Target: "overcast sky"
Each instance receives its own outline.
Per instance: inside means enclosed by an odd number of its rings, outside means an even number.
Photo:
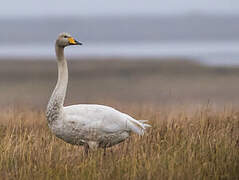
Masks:
[[[239,0],[90,0],[35,0],[2,0],[0,8],[0,17],[38,16],[45,16],[72,15],[82,15],[86,16],[103,15],[119,15],[142,14],[166,14],[181,13],[202,12],[223,14],[227,13],[238,14],[239,12]]]

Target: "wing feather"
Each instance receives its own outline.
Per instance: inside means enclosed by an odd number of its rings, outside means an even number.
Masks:
[[[123,131],[132,131],[140,135],[142,135],[143,134],[146,127],[150,127],[150,125],[143,123],[146,122],[145,120],[139,121],[136,120],[130,116],[124,113],[120,112],[113,108],[107,106],[99,105],[92,105],[82,104],[80,105],[75,105],[64,107],[64,112],[66,121],[73,122],[80,128],[89,129],[91,128],[99,131],[102,133],[113,133]]]

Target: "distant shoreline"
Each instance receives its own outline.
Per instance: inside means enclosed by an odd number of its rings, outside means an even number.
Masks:
[[[224,66],[230,66],[239,65],[239,42],[231,42],[226,41],[224,42],[194,42],[186,43],[188,42],[158,43],[110,43],[102,44],[98,43],[94,44],[90,43],[86,44],[80,48],[67,48],[65,52],[68,58],[81,60],[84,59],[99,59],[101,60],[114,58],[124,60],[131,60],[154,59],[185,59],[202,63],[209,65]],[[5,59],[16,59],[14,60],[23,59],[32,60],[39,59],[43,60],[48,59],[55,59],[55,55],[54,44],[32,44],[22,45],[18,44],[8,45],[0,45],[0,60]]]

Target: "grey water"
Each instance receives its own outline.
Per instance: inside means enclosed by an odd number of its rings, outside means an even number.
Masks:
[[[20,59],[24,58],[29,59],[45,59],[54,57],[54,41],[58,34],[63,31],[69,32],[76,38],[83,42],[83,46],[68,48],[65,54],[69,57],[78,57],[81,59],[91,57],[99,58],[120,57],[129,59],[146,58],[172,58],[188,59],[202,62],[211,65],[239,65],[239,16],[229,15],[225,16],[217,15],[193,14],[188,14],[177,16],[148,16],[144,17],[136,16],[129,17],[125,16],[117,17],[61,17],[49,18],[7,19],[0,19],[0,59]]]
[[[75,46],[67,48],[65,52],[67,57],[72,57],[81,59],[88,58],[101,58],[101,59],[114,57],[121,58],[130,59],[134,59],[141,58],[139,59],[156,58],[162,59],[165,58],[171,58],[188,59],[198,61],[210,65],[239,65],[239,42],[225,42],[221,43],[215,42],[209,42],[205,43],[201,42],[189,43],[175,43],[171,42],[169,43],[129,43],[107,44],[84,43],[84,45],[80,47],[75,47]],[[0,59],[17,59],[22,60],[23,58],[28,59],[43,59],[51,59],[55,57],[54,47],[54,43],[50,44],[42,45],[35,44],[19,45],[21,44],[11,45],[0,45]]]

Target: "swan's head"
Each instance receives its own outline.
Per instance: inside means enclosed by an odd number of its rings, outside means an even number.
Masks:
[[[74,45],[83,45],[81,44],[83,43],[79,42],[73,38],[70,34],[66,33],[63,33],[59,34],[59,35],[56,41],[56,45],[60,46],[58,47],[63,47],[63,48],[67,46]]]

